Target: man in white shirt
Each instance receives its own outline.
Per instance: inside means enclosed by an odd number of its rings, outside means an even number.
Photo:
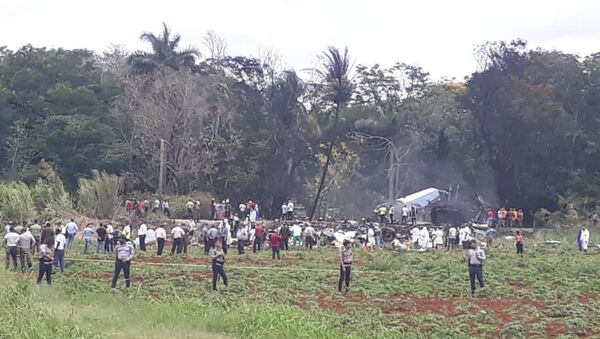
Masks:
[[[587,251],[590,238],[590,233],[588,229],[584,226],[583,226],[580,232],[580,236],[579,239],[581,250],[583,250],[585,252]]]
[[[456,238],[457,236],[457,231],[456,227],[452,226],[451,226],[448,231],[448,250],[453,250],[456,248],[457,242]]]
[[[430,235],[428,229],[424,226],[423,226],[419,233],[419,241],[418,241],[420,249],[421,248],[428,248],[428,247],[430,240]]]
[[[35,246],[36,242],[35,238],[29,230],[30,229],[25,229],[22,234],[20,234],[18,242],[19,252],[22,273],[26,273],[26,266],[28,271],[31,271],[32,265],[31,253],[31,249]]]
[[[71,219],[70,222],[65,225],[66,234],[67,240],[67,249],[69,249],[72,247],[75,237],[79,230],[78,226],[74,221],[74,219]]]
[[[171,233],[173,237],[173,242],[171,250],[171,255],[174,255],[176,251],[178,253],[176,254],[181,254],[183,249],[183,242],[184,230],[179,226],[181,225],[175,225],[177,226],[172,229]]]
[[[298,224],[294,224],[290,229],[290,231],[292,234],[293,246],[295,247],[303,245],[301,243],[302,229]]]
[[[240,219],[244,220],[246,217],[246,204],[243,202],[241,202],[239,206],[239,213]]]
[[[411,230],[411,241],[413,245],[413,246],[418,243],[419,239],[420,231],[418,228],[419,227],[413,227]]]
[[[287,209],[287,220],[293,220],[294,208],[295,207],[293,202],[291,200],[288,202]]]
[[[288,210],[288,204],[284,202],[281,207],[281,220],[287,220]]]
[[[106,251],[109,252],[113,252],[114,250],[114,242],[117,240],[114,240],[114,229],[112,225],[110,224],[108,224],[106,228],[107,234],[107,240],[105,244]]]
[[[160,202],[158,199],[154,201],[152,211],[154,213],[158,212],[160,209]]]
[[[469,249],[469,243],[471,239],[470,234],[471,236],[471,231],[470,226],[466,225],[460,229],[459,232],[459,239],[462,243],[463,249]]]
[[[18,250],[19,234],[15,232],[14,226],[10,226],[7,232],[4,237],[5,241],[6,255],[5,264],[5,268],[9,270],[10,264],[10,259],[12,259],[14,266],[15,272],[18,268],[17,259],[19,252]]]
[[[161,256],[163,251],[166,237],[166,232],[163,226],[159,226],[155,231],[155,234],[157,242],[157,256]]]
[[[194,212],[194,202],[190,200],[186,203],[187,217],[192,220],[193,220]]]
[[[404,225],[407,224],[408,220],[409,213],[409,209],[407,206],[403,206],[401,210],[401,214],[402,218],[401,222],[403,226]]]
[[[64,272],[64,256],[67,240],[64,234],[57,229],[56,231],[56,235],[54,245],[54,252],[55,266],[60,268],[60,272]]]
[[[146,250],[146,246],[145,242],[147,231],[147,225],[144,223],[142,223],[139,228],[138,231],[138,236],[139,240],[140,250],[145,252]]]
[[[15,226],[13,221],[9,221],[5,226],[5,228],[4,233],[7,234],[10,232],[10,228]]]
[[[304,231],[305,235],[305,247],[309,248],[311,251],[316,242],[315,234],[316,232],[314,228],[309,224],[305,229]]]

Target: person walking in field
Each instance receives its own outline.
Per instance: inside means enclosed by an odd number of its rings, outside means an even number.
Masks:
[[[469,249],[469,243],[470,239],[471,231],[470,227],[468,225],[464,225],[459,231],[459,240],[460,240],[463,247],[463,249]]]
[[[258,251],[256,250],[261,251],[264,237],[265,233],[265,231],[262,225],[263,224],[257,224],[255,228],[254,238],[253,247],[253,253],[255,253]]]
[[[290,229],[292,236],[293,245],[294,247],[301,246],[302,227],[297,224],[294,224]]]
[[[517,230],[515,239],[516,249],[516,253],[519,254],[523,255],[524,249],[524,237],[522,236],[520,231],[518,231]]]
[[[130,224],[128,224],[123,228],[122,235],[126,240],[126,241],[130,241],[131,239],[131,228]]]
[[[183,242],[184,230],[179,226],[181,225],[176,225],[171,231],[171,233],[173,237],[173,241],[171,251],[171,255],[177,254],[181,254],[183,249]]]
[[[287,202],[283,202],[281,208],[281,220],[287,220],[288,214],[288,206]]]
[[[434,233],[434,246],[436,250],[439,250],[443,248],[444,246],[444,230],[443,232],[442,228],[438,228]]]
[[[347,293],[349,290],[351,278],[352,264],[353,260],[352,245],[349,240],[344,240],[343,245],[340,252],[340,272],[338,284],[338,291],[341,293]],[[345,284],[345,289],[343,292],[342,289],[344,282]]]
[[[238,254],[240,255],[244,254],[245,245],[247,240],[248,240],[248,232],[246,227],[240,227],[237,232],[236,236],[237,240],[237,244]]]
[[[166,236],[166,232],[163,226],[159,226],[156,230],[155,232],[155,236],[157,240],[157,255],[161,257],[164,248]]]
[[[469,249],[467,255],[467,259],[469,270],[470,286],[471,292],[471,296],[474,297],[476,289],[476,279],[478,283],[480,288],[484,288],[483,268],[486,258],[485,252],[478,245],[477,241],[471,240],[469,243]]]
[[[31,225],[30,230],[31,233],[34,238],[35,242],[35,244],[33,248],[32,249],[32,254],[35,254],[39,249],[39,248],[41,241],[41,235],[42,227],[38,224],[38,220],[34,220],[33,225]]]
[[[4,236],[6,252],[5,263],[5,268],[8,270],[10,267],[10,260],[12,260],[15,272],[18,270],[18,266],[17,259],[19,255],[18,243],[19,241],[19,234],[15,232],[15,226],[10,226],[7,233]]]
[[[281,227],[279,231],[279,233],[281,237],[281,249],[286,251],[289,250],[289,244],[290,230],[287,224],[287,223],[284,222]]]
[[[287,220],[293,220],[294,216],[294,207],[295,209],[294,203],[290,200],[287,205]]]
[[[274,261],[277,256],[278,261],[280,259],[280,255],[281,237],[278,232],[275,232],[270,235],[269,241],[270,239],[270,244],[272,251],[272,258]]]
[[[215,247],[210,249],[210,255],[212,262],[212,286],[213,290],[217,291],[217,282],[219,275],[223,280],[224,286],[228,286],[228,281],[224,269],[225,258],[225,254],[223,250],[221,241],[216,241]]]
[[[100,223],[98,228],[96,229],[97,243],[96,250],[96,254],[101,253],[105,254],[106,252],[107,229],[106,226],[101,223]]]
[[[220,235],[220,233],[218,229],[215,224],[212,224],[207,234],[208,240],[209,249],[215,247],[215,244],[218,239]],[[208,250],[205,249],[205,251],[208,255]]]
[[[141,251],[145,252],[146,250],[146,245],[145,241],[148,229],[146,224],[144,223],[142,223],[139,228],[138,231],[138,236],[140,248]]]
[[[455,226],[451,226],[448,231],[448,240],[447,238],[448,244],[448,250],[452,250],[456,249],[457,243],[457,237],[458,233],[456,228]]]
[[[315,236],[316,232],[314,228],[310,224],[305,228],[304,232],[305,236],[305,247],[309,249],[311,251],[316,242],[316,240]]]
[[[116,288],[117,281],[119,277],[121,271],[123,271],[125,282],[126,287],[129,288],[131,283],[130,279],[130,275],[131,261],[134,256],[134,249],[132,245],[123,237],[118,239],[118,244],[115,248],[115,269],[111,285],[111,288]]]
[[[65,235],[61,231],[60,229],[56,229],[56,235],[54,241],[54,262],[55,266],[59,268],[61,272],[64,272],[65,263],[64,260],[64,255],[67,242]]]
[[[41,285],[42,280],[45,274],[47,285],[50,286],[51,282],[52,270],[54,258],[52,257],[51,244],[53,244],[54,240],[52,236],[44,238],[43,239],[39,249],[39,267],[37,281],[37,286]]]
[[[89,253],[87,252],[92,250],[92,243],[94,232],[95,231],[91,228],[89,224],[84,228],[84,229],[82,233],[82,239],[84,243],[84,254],[88,254]]]
[[[589,242],[590,238],[590,233],[588,229],[584,226],[582,226],[581,231],[579,237],[579,241],[581,249],[581,251],[587,252]]]
[[[495,238],[497,233],[496,229],[492,227],[487,230],[485,234],[486,244],[486,248],[492,248],[494,239]]]
[[[19,254],[20,259],[21,269],[23,273],[30,272],[32,267],[31,249],[35,247],[36,241],[34,237],[28,229],[24,229],[20,235],[18,240]]]
[[[107,237],[105,247],[107,252],[113,252],[114,250],[114,230],[113,226],[109,223],[106,227],[107,233]]]
[[[66,234],[67,240],[67,249],[70,249],[72,246],[76,236],[79,230],[78,226],[74,221],[74,219],[70,219],[70,222],[65,225]]]

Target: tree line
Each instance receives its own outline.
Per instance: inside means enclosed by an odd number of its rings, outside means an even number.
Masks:
[[[174,195],[200,191],[237,201],[251,198],[262,203],[263,209],[277,214],[282,202],[290,197],[304,203],[309,213],[314,205],[321,215],[327,208],[338,207],[344,215],[368,214],[378,203],[431,186],[458,191],[466,199],[478,194],[497,206],[522,207],[530,214],[539,210],[590,212],[595,210],[600,191],[600,53],[582,57],[555,51],[529,48],[524,40],[485,42],[474,51],[480,68],[463,81],[432,81],[427,72],[418,66],[398,63],[390,67],[356,64],[348,50],[329,47],[320,56],[321,66],[301,74],[281,66],[282,61],[275,51],[263,51],[260,58],[229,55],[226,42],[210,31],[203,43],[204,53],[195,48],[181,48],[181,37],[165,26],[160,34],[144,33],[140,37],[151,49],[130,53],[118,47],[100,54],[85,50],[51,49],[26,45],[15,51],[0,48],[0,162],[2,178],[31,184],[37,181],[40,162],[52,164],[69,191],[77,191],[78,181],[100,171],[122,175],[126,192],[158,190],[161,139],[165,141],[165,191]]]

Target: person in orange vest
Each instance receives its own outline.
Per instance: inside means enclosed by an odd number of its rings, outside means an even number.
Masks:
[[[523,227],[524,213],[522,209],[519,209],[518,212],[518,219],[520,227]]]
[[[493,225],[494,217],[494,213],[492,209],[493,208],[489,208],[486,214],[486,218],[487,226],[490,227]]]
[[[511,218],[512,216],[513,227],[519,227],[519,221],[518,210],[517,208],[513,208]]]

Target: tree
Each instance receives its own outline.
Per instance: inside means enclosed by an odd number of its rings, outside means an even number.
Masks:
[[[194,74],[187,70],[175,70],[163,67],[151,75],[126,76],[124,93],[116,101],[113,114],[121,123],[121,134],[124,142],[127,146],[128,169],[150,188],[155,190],[158,176],[160,140],[164,139],[167,143],[166,162],[166,186],[174,193],[187,193],[193,190],[211,189],[219,164],[230,160],[235,156],[240,144],[238,135],[232,124],[233,107],[231,103],[227,84],[220,76],[212,74]]]
[[[322,57],[322,69],[317,72],[323,77],[324,83],[323,89],[325,98],[334,104],[334,109],[333,136],[330,141],[326,154],[326,160],[324,165],[322,174],[309,220],[312,220],[324,185],[331,159],[332,151],[338,139],[338,126],[340,114],[342,110],[351,99],[353,86],[349,78],[349,74],[351,67],[347,47],[342,55],[336,47],[329,47],[328,52],[323,53]]]
[[[152,51],[150,52],[138,51],[132,54],[129,58],[129,62],[135,72],[142,73],[150,73],[156,71],[161,65],[169,67],[176,70],[183,69],[190,69],[194,67],[196,62],[196,58],[200,55],[199,51],[193,47],[189,47],[179,50],[179,45],[182,37],[178,34],[173,35],[171,31],[165,23],[163,23],[163,30],[161,34],[157,36],[150,32],[142,33],[139,39],[150,44]]]

